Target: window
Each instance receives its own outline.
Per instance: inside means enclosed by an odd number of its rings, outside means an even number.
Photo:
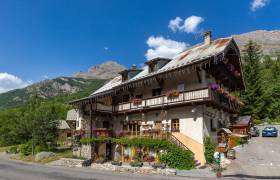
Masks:
[[[184,84],[179,84],[177,87],[177,89],[179,92],[183,92],[185,89]]]
[[[156,96],[161,95],[161,93],[162,89],[160,88],[156,88],[158,89],[153,89],[152,92],[152,96]]]
[[[108,121],[103,121],[103,128],[109,128],[109,124],[110,125]]]
[[[129,100],[129,95],[127,94],[125,95],[123,95],[123,102],[128,102]]]
[[[211,131],[216,131],[216,127],[213,119],[211,119],[210,122],[210,127]]]
[[[179,119],[172,119],[171,122],[171,131],[174,132],[179,132],[180,131],[179,126]]]
[[[77,120],[76,123],[76,127],[79,127],[79,120]]]

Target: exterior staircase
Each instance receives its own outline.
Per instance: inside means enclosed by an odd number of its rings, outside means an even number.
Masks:
[[[204,155],[204,149],[203,144],[201,144],[189,137],[179,132],[173,132],[171,136],[170,137],[170,142],[171,142],[179,147],[180,147],[186,150],[190,150],[193,153],[195,161],[195,166],[197,167],[205,165],[206,161]]]

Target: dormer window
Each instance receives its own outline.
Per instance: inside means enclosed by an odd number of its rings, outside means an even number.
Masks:
[[[122,82],[126,81],[133,78],[135,76],[143,70],[141,69],[137,69],[137,67],[138,66],[134,65],[130,68],[132,69],[127,69],[120,72],[119,74],[121,74],[122,78]]]
[[[154,72],[160,69],[169,62],[172,60],[167,58],[163,58],[157,57],[159,58],[155,58],[150,60],[145,63],[146,64],[149,66],[149,73]]]

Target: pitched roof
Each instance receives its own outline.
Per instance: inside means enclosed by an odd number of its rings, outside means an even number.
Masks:
[[[122,80],[121,76],[117,76],[117,77],[111,80],[103,86],[90,95],[91,96],[95,96],[98,94],[112,90],[116,87],[133,82],[134,81],[149,77],[172,70],[195,63],[220,54],[223,53],[227,46],[233,41],[233,37],[229,37],[227,38],[222,38],[212,41],[211,44],[199,44],[190,48],[187,49],[177,55],[168,63],[160,69],[154,72],[149,73],[148,69],[148,65],[143,67],[141,72],[134,77],[124,82],[122,82]]]
[[[247,115],[249,116],[242,116],[238,117],[238,119],[236,123],[234,124],[237,125],[248,125],[251,121],[251,116]]]
[[[60,130],[64,130],[71,129],[67,122],[64,120],[59,120],[58,119],[59,123],[57,128]]]

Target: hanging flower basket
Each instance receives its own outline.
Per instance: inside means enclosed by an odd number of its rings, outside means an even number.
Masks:
[[[209,83],[209,87],[213,90],[216,91],[219,87],[219,85],[215,83],[211,83],[210,85]]]
[[[179,96],[179,92],[176,90],[170,90],[172,91],[168,91],[166,94],[167,97],[170,98],[174,98]]]
[[[134,105],[138,105],[142,103],[142,99],[138,98],[134,98],[133,100],[132,98],[132,102]]]
[[[236,77],[240,77],[240,73],[238,71],[234,71],[234,76]]]

